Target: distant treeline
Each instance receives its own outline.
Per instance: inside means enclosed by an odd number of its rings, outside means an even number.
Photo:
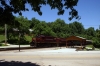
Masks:
[[[41,34],[46,35],[57,37],[65,38],[73,35],[76,36],[80,36],[86,38],[90,40],[94,40],[93,41],[94,46],[99,47],[100,47],[100,30],[98,29],[95,30],[94,27],[90,27],[86,29],[84,27],[82,23],[81,22],[77,22],[77,21],[67,24],[67,22],[65,22],[65,21],[61,19],[57,19],[53,22],[51,22],[41,21],[35,18],[30,19],[32,20],[27,20],[29,19],[22,17],[24,16],[18,16],[20,17],[15,17],[15,21],[14,19],[13,24],[11,24],[7,25],[7,32],[8,40],[13,39],[18,39],[19,33],[19,32],[21,33],[23,38],[24,38],[24,35],[27,34],[32,37],[34,37]],[[4,26],[2,27],[1,25],[0,30],[0,32],[3,33],[4,33]],[[15,31],[11,29],[16,28],[20,31]],[[34,30],[32,32],[28,30],[30,29]]]

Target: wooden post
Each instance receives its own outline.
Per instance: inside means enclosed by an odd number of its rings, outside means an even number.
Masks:
[[[7,25],[5,23],[5,44],[7,44]]]
[[[35,38],[35,47],[37,47],[37,43]]]
[[[83,41],[81,39],[81,48],[82,50],[82,45]]]
[[[57,48],[59,45],[59,41],[57,41]]]
[[[66,49],[67,47],[67,40],[66,42]]]
[[[20,47],[21,35],[19,31],[19,33],[19,53],[20,51]]]

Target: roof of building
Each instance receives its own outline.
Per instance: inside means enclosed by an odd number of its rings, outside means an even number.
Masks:
[[[92,42],[92,40],[88,40],[85,38],[78,36],[71,36],[67,38],[67,41],[72,40],[76,40],[83,41],[83,40],[88,42]]]

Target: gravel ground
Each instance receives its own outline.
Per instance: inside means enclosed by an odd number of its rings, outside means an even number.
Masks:
[[[60,48],[62,49],[58,48],[44,48],[40,49],[35,49],[21,50],[21,52],[18,52],[18,50],[10,51],[1,51],[0,54],[0,60],[9,61],[15,61],[28,62],[35,63],[39,65],[40,66],[100,66],[100,51],[74,51],[77,49],[69,48]],[[16,66],[14,65],[7,65],[10,66]],[[25,66],[29,66],[27,65],[22,65]],[[35,66],[37,65],[32,65]],[[1,64],[0,66],[2,66]]]

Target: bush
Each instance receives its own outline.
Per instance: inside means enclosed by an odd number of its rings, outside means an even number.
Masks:
[[[86,44],[85,49],[89,50],[88,49],[94,50],[96,48],[91,44],[87,45]]]
[[[4,35],[0,35],[0,42],[4,42],[5,38],[5,36]]]
[[[93,43],[94,47],[99,48],[100,48],[100,44],[94,44]]]
[[[99,48],[100,48],[100,41],[94,41],[93,44],[94,47]]]
[[[11,39],[7,41],[8,43],[13,44],[17,44],[18,43],[18,39]]]
[[[0,43],[0,46],[8,46],[8,45]]]
[[[100,48],[100,38],[95,37],[91,39],[93,40],[93,46],[97,48]]]

